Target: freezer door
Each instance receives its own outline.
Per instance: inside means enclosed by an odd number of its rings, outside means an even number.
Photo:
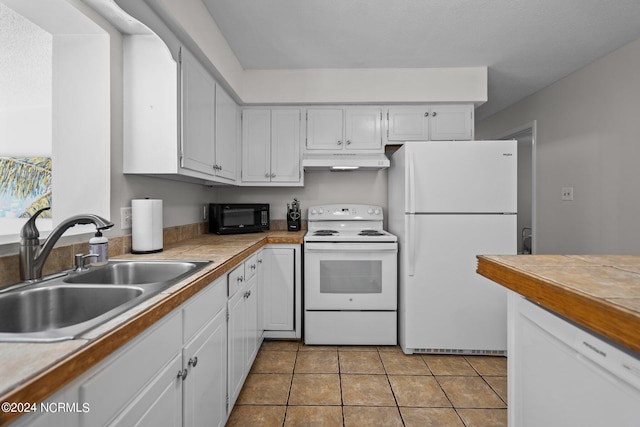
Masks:
[[[430,141],[406,144],[405,213],[482,213],[517,212],[517,141]]]
[[[400,252],[401,256],[399,315],[400,331],[399,341],[404,351],[408,349],[506,351],[507,345],[506,289],[476,273],[478,254],[514,254],[516,250],[516,215],[408,215],[405,235],[401,240]]]

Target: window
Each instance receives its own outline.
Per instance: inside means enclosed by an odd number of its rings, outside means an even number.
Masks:
[[[0,171],[20,159],[24,175],[18,178],[21,189],[3,197],[20,200],[29,184],[25,179],[38,184],[39,192],[51,191],[52,219],[38,219],[38,226],[43,236],[58,223],[70,216],[82,213],[94,213],[108,218],[110,214],[110,66],[108,34],[78,8],[63,0],[0,0],[0,78],[0,158]],[[12,212],[2,217],[2,199],[0,194],[0,243],[17,242],[19,230],[26,219],[8,218],[16,215]],[[29,168],[34,168],[36,164],[50,166],[51,174],[49,178],[35,172],[24,172]],[[77,233],[92,232],[91,226],[78,226],[69,231]],[[5,175],[4,182],[17,179]],[[13,185],[5,182],[5,187]]]

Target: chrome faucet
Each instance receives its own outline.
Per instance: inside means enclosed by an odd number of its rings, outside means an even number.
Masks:
[[[20,273],[22,281],[29,280],[38,280],[42,278],[42,272],[44,264],[55,244],[66,230],[78,224],[94,224],[97,230],[101,230],[110,228],[115,224],[99,216],[92,214],[83,214],[70,217],[58,225],[50,234],[41,247],[39,239],[39,232],[37,228],[35,220],[43,211],[51,209],[48,207],[37,211],[27,222],[22,228],[20,234]]]

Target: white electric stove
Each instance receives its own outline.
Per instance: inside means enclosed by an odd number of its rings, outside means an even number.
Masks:
[[[308,231],[304,239],[305,269],[305,282],[304,289],[305,313],[304,340],[306,344],[343,345],[395,345],[397,341],[397,238],[383,229],[383,210],[380,206],[353,204],[310,206],[308,218]]]

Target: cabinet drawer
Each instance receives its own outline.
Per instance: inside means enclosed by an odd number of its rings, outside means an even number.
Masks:
[[[218,313],[221,309],[226,307],[227,295],[226,277],[219,278],[195,295],[192,302],[188,302],[184,307],[184,330],[183,339],[185,343],[189,341],[196,332],[204,326],[207,321]]]
[[[257,253],[252,255],[245,260],[245,280],[247,281],[251,279],[256,275],[257,271]]]
[[[172,313],[169,318],[162,321],[150,331],[143,333],[118,354],[113,356],[106,365],[99,368],[97,372],[93,375],[79,387],[79,402],[88,402],[91,406],[91,411],[81,414],[81,426],[88,426],[104,425],[114,416],[120,412],[149,381],[155,378],[157,374],[177,352],[182,346],[181,316]]]
[[[230,297],[236,293],[243,285],[245,278],[245,263],[243,262],[230,272],[227,274],[228,280],[228,296]]]

